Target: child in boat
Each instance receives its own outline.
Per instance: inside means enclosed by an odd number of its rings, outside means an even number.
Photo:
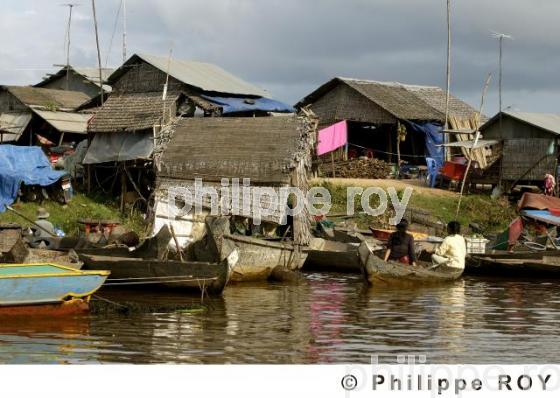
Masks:
[[[386,261],[394,261],[415,266],[416,264],[416,256],[413,236],[407,233],[408,227],[408,221],[404,219],[397,225],[397,231],[390,235],[387,248],[384,259]]]
[[[460,223],[456,221],[453,221],[448,224],[447,229],[448,235],[432,256],[432,260],[438,271],[443,271],[447,270],[451,271],[462,270],[465,268],[465,260],[467,251],[465,239],[460,233],[461,227]]]

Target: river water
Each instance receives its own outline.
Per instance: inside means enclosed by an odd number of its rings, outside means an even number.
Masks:
[[[295,364],[368,363],[372,355],[378,355],[383,362],[395,364],[397,354],[426,355],[428,363],[557,363],[560,356],[560,287],[558,282],[514,281],[468,278],[450,285],[403,290],[366,288],[359,276],[334,274],[307,274],[303,282],[296,285],[274,284],[258,284],[229,286],[221,298],[206,299],[200,307],[200,297],[163,293],[147,293],[104,290],[99,293],[104,298],[125,303],[131,310],[124,314],[108,306],[89,315],[68,319],[31,319],[17,322],[0,319],[0,363],[42,364],[155,363],[201,364]]]

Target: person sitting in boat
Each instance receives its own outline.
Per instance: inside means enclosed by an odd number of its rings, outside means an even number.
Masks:
[[[384,259],[386,261],[394,261],[415,266],[417,261],[416,257],[414,239],[412,235],[407,233],[408,227],[409,225],[407,220],[403,219],[396,227],[397,231],[390,235],[387,248]]]
[[[438,271],[445,271],[447,267],[451,271],[461,270],[465,268],[465,260],[467,252],[465,239],[460,233],[461,227],[460,223],[456,221],[452,221],[447,226],[448,235],[432,256],[433,265],[437,267]]]
[[[50,216],[47,210],[43,208],[39,208],[37,212],[37,219],[32,227],[33,234],[36,239],[47,238],[51,238],[56,235],[54,225],[48,220]]]

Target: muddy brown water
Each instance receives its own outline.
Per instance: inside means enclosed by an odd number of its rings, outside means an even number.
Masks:
[[[229,286],[221,298],[211,298],[200,308],[200,297],[165,293],[148,293],[108,290],[100,291],[103,297],[133,305],[135,309],[127,313],[103,309],[87,316],[54,320],[50,319],[0,320],[0,363],[33,364],[166,363],[189,364],[295,364],[368,363],[371,355],[377,355],[385,362],[395,363],[397,354],[426,355],[429,363],[557,363],[560,356],[560,283],[467,278],[452,285],[403,290],[366,288],[359,276],[332,274],[308,274],[300,285],[256,284]]]

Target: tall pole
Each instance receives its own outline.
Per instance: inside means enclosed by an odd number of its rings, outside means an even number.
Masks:
[[[96,12],[95,0],[92,0],[92,6],[94,23],[96,42],[98,60],[99,74],[100,89],[101,99],[101,106],[103,106],[104,100],[103,79],[102,66],[100,46],[99,41],[98,28]]]
[[[504,39],[512,39],[512,37],[508,35],[501,33],[494,33],[494,37],[498,38],[499,44],[499,89],[499,128],[500,140],[502,140],[504,135],[503,132],[503,94],[502,90],[503,86],[503,45]],[[498,186],[501,188],[503,180],[503,171],[500,163]]]
[[[444,130],[449,129],[449,106],[450,100],[451,78],[451,50],[452,46],[451,39],[452,41],[451,28],[451,0],[447,0],[447,52],[446,81],[446,96],[445,113],[445,117]],[[446,147],[444,147],[444,160],[447,160],[448,154]],[[446,136],[443,132],[443,143],[446,143]]]
[[[68,4],[63,4],[69,8],[69,14],[67,27],[66,40],[66,46],[65,50],[66,54],[66,90],[69,90],[70,67],[70,58],[71,36],[71,25],[73,13],[73,8],[78,5],[70,3]]]
[[[126,4],[126,0],[123,0],[123,51],[123,63],[126,62],[127,58],[127,23]]]

